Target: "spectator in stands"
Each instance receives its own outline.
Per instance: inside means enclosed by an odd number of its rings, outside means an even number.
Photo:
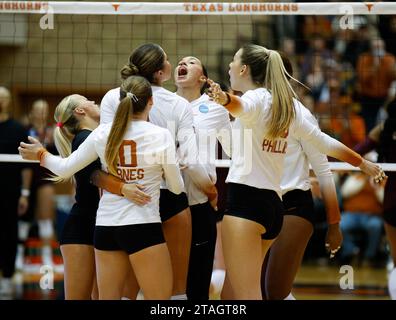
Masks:
[[[19,223],[19,239],[25,241],[28,235],[29,225],[32,220],[36,220],[38,227],[38,235],[42,243],[42,259],[44,264],[48,265],[52,265],[52,256],[51,241],[55,239],[54,223],[55,219],[55,188],[53,182],[47,179],[52,175],[49,171],[41,166],[35,165],[33,168],[32,193],[30,198],[31,206],[29,210],[29,214]],[[49,125],[48,117],[49,115],[49,107],[47,101],[40,99],[33,102],[29,115],[28,135],[37,139],[51,152],[57,154],[53,137],[53,127]],[[18,259],[21,255],[21,245],[18,250]]]
[[[380,19],[378,19],[378,28],[381,36],[384,40],[386,44],[386,46],[388,50],[391,54],[396,55],[396,16],[394,15],[382,15]]]
[[[361,112],[366,124],[366,131],[368,132],[375,126],[377,117],[378,110],[382,107],[387,97],[388,90],[392,81],[396,79],[396,71],[395,56],[385,51],[385,42],[381,39],[375,39],[371,41],[371,51],[361,54],[358,58],[356,69],[358,81],[358,90],[360,94]]]
[[[341,251],[340,259],[343,264],[351,262],[352,258],[360,252],[360,248],[355,241],[356,232],[363,232],[368,235],[365,238],[365,249],[363,255],[364,260],[369,263],[373,263],[377,253],[381,239],[383,228],[382,215],[382,206],[384,191],[383,186],[376,184],[365,175],[359,172],[348,175],[341,188],[343,199],[344,212],[343,212],[340,226],[343,233],[344,241]]]
[[[301,69],[301,73],[302,81],[305,82],[307,81],[307,76],[311,73],[315,71],[315,67],[320,66],[323,61],[332,58],[332,52],[327,48],[326,41],[319,35],[317,34],[312,37],[311,43],[307,51],[304,56],[302,63]]]
[[[336,35],[334,51],[338,57],[341,62],[347,63],[354,67],[358,58],[360,54],[370,50],[370,31],[367,19],[365,16],[353,16],[354,29],[344,28],[340,28],[340,20],[336,18],[333,22],[333,28],[336,32]]]

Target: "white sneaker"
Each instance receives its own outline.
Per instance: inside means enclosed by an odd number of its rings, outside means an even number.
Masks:
[[[396,268],[394,268],[392,272],[389,275],[388,284],[388,288],[390,296],[392,300],[396,300]]]
[[[23,270],[24,266],[24,245],[22,244],[18,244],[17,254],[15,262],[15,266],[16,270],[21,271]]]
[[[44,245],[42,248],[42,259],[43,265],[53,266],[52,251],[51,247],[47,245]]]
[[[0,294],[1,298],[10,298],[13,296],[14,292],[14,286],[12,280],[12,278],[2,278],[0,281]]]

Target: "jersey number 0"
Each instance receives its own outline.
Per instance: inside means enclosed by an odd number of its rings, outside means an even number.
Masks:
[[[123,167],[137,167],[136,143],[136,142],[132,140],[124,140],[121,145],[119,151],[120,166]]]

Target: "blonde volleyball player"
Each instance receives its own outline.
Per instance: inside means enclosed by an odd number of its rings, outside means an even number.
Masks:
[[[336,140],[324,134],[303,116],[302,105],[294,99],[295,94],[289,82],[281,57],[278,52],[256,45],[249,44],[239,49],[230,65],[230,80],[232,89],[243,92],[242,98],[222,92],[219,85],[209,80],[212,99],[221,104],[237,119],[233,129],[240,130],[240,134],[233,134],[232,145],[232,161],[227,180],[229,184],[229,210],[224,217],[222,227],[223,248],[227,273],[235,299],[262,299],[260,284],[261,272],[264,257],[281,230],[283,217],[283,212],[281,183],[287,146],[287,138],[288,134],[312,144],[322,152],[360,167],[364,172],[377,178],[385,176],[380,167],[365,160],[357,154]],[[246,152],[235,152],[242,149]],[[251,134],[251,139],[245,137]]]
[[[342,235],[339,225],[341,217],[332,173],[326,156],[320,152],[310,144],[289,135],[287,141],[287,148],[283,176],[281,181],[282,199],[285,210],[282,228],[276,240],[270,250],[262,269],[261,282],[263,297],[270,300],[295,299],[291,293],[293,282],[302,261],[307,244],[312,234],[315,221],[309,169],[310,164],[319,181],[322,195],[326,206],[328,229],[326,240],[326,247],[331,253],[329,257],[333,257],[340,247],[342,242]],[[303,116],[314,125],[318,126],[316,120],[308,110],[306,108],[301,109]],[[287,57],[281,55],[285,68],[289,75],[293,75],[292,65]]]
[[[217,140],[219,140],[226,153],[230,155],[231,131],[231,126],[227,110],[209,99],[204,90],[207,85],[207,71],[199,59],[195,57],[189,56],[181,59],[175,69],[174,76],[178,95],[190,102],[190,106],[193,116],[193,123],[198,145],[199,155],[213,181],[216,181],[216,169],[214,161],[217,153]],[[183,175],[192,218],[192,238],[187,286],[187,293],[188,299],[199,300],[208,300],[211,277],[212,273],[216,240],[216,214],[212,207],[206,194],[199,189],[191,180],[190,175]]]
[[[97,290],[95,273],[94,240],[95,219],[99,201],[99,190],[90,183],[92,173],[101,168],[99,158],[74,175],[76,190],[74,204],[62,230],[60,241],[60,247],[64,263],[64,287],[66,300],[84,300],[97,298]],[[99,125],[100,112],[98,107],[93,101],[89,101],[84,97],[76,94],[65,97],[56,108],[54,117],[57,125],[54,131],[54,139],[59,154],[63,157],[67,157],[80,146],[94,129]],[[140,192],[134,190],[132,185],[122,184],[123,191],[129,193]]]
[[[64,288],[66,300],[87,300],[91,298],[97,298],[97,290],[95,276],[95,260],[93,244],[96,214],[99,201],[99,192],[97,188],[89,183],[92,172],[101,168],[99,159],[96,160],[74,175],[76,185],[75,202],[63,228],[60,241],[60,247],[64,263]],[[67,157],[81,145],[98,125],[100,113],[99,108],[93,101],[88,101],[85,97],[76,94],[65,97],[56,107],[54,117],[57,124],[54,133],[55,146],[62,157]],[[55,177],[55,181],[60,180]]]
[[[169,190],[179,195],[183,190],[184,186],[176,160],[174,143],[170,133],[166,130],[146,121],[152,105],[152,90],[149,82],[142,77],[135,76],[127,79],[122,83],[120,90],[121,99],[113,123],[101,125],[91,133],[75,152],[65,159],[60,159],[49,154],[37,141],[32,139],[33,144],[21,143],[20,152],[25,159],[39,158],[41,164],[62,177],[68,177],[93,161],[99,156],[103,167],[112,174],[120,177],[129,183],[137,183],[146,185],[146,191],[151,197],[152,201],[144,206],[139,206],[120,196],[106,192],[102,195],[97,213],[94,242],[99,293],[99,299],[120,299],[123,291],[125,279],[131,267],[144,294],[146,299],[170,299],[172,290],[172,268],[169,254],[163,234],[159,212],[159,193],[162,176],[164,176]]]
[[[172,134],[173,140],[181,156],[180,160],[184,167],[184,171],[203,193],[207,195],[214,206],[217,199],[217,191],[213,182],[203,166],[197,162],[198,152],[195,135],[193,129],[193,118],[188,101],[162,87],[163,83],[171,78],[171,66],[163,49],[157,44],[148,43],[140,46],[133,51],[129,59],[129,63],[121,70],[121,77],[125,78],[132,75],[139,75],[144,77],[152,84],[153,92],[153,106],[148,117],[150,122],[161,127],[169,129]],[[191,217],[187,197],[184,192],[178,195],[172,193],[163,185],[161,189],[160,204],[160,211],[165,238],[169,248],[174,275],[173,299],[186,299],[186,287],[191,239]],[[101,104],[101,123],[111,122],[117,109],[120,93],[119,88],[115,88],[106,93]]]

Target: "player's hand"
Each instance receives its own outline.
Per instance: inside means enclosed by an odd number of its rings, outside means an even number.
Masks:
[[[39,160],[39,159],[38,155],[39,151],[43,149],[43,145],[36,139],[30,136],[29,135],[28,139],[30,143],[21,142],[19,149],[18,147],[19,152],[23,159],[28,160]]]
[[[125,198],[126,198],[130,201],[140,206],[144,206],[145,205],[151,201],[151,196],[142,191],[143,189],[144,191],[144,186],[139,184],[129,184],[125,183],[122,188],[121,192]]]
[[[225,92],[221,89],[220,85],[216,83],[212,80],[211,79],[207,79],[207,83],[209,84],[208,95],[211,100],[219,104],[224,105],[227,103],[228,99],[228,98]]]
[[[380,166],[365,159],[364,159],[359,167],[364,173],[374,178],[374,182],[376,183],[380,183],[388,178],[383,170]]]
[[[215,211],[218,211],[217,203],[218,201],[218,194],[217,189],[214,185],[208,193],[207,191],[207,196],[210,204]]]
[[[339,223],[335,224],[333,224],[329,225],[326,236],[325,245],[327,251],[330,255],[330,258],[333,258],[338,251],[341,247],[343,239],[342,233],[339,226]]]

